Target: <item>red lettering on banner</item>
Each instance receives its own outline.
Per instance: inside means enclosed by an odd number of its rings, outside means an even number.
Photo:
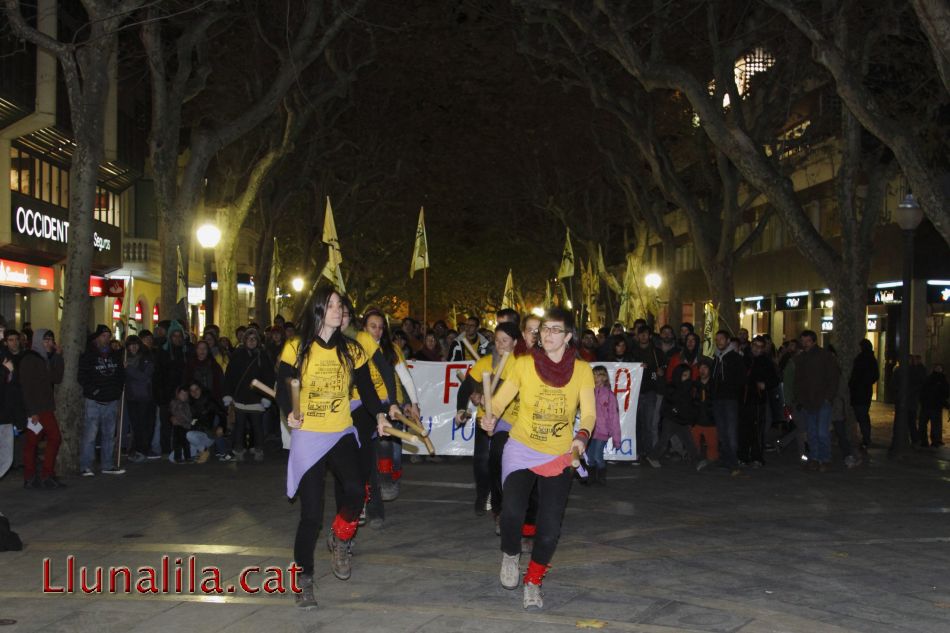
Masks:
[[[618,395],[621,394],[625,394],[623,401],[623,411],[624,413],[628,411],[630,407],[630,402],[632,379],[629,369],[621,367],[618,367],[616,371],[614,383],[614,393]],[[621,385],[621,375],[625,378],[623,385]]]
[[[456,371],[463,370],[467,373],[469,369],[470,365],[467,363],[454,364],[450,363],[445,366],[444,390],[443,395],[443,404],[448,404],[450,391],[452,387],[459,387],[461,383],[457,381],[453,381],[453,378],[457,378]]]

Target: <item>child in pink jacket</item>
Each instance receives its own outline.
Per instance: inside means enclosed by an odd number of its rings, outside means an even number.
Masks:
[[[621,434],[619,408],[616,396],[610,385],[608,371],[602,366],[595,366],[593,370],[595,385],[596,419],[594,429],[586,451],[587,461],[590,470],[589,481],[593,484],[606,485],[606,466],[604,458],[604,452],[607,440],[611,439],[615,449],[619,449],[621,442]]]

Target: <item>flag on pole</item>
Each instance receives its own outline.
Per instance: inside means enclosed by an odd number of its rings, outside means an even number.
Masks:
[[[603,258],[602,246],[598,244],[598,253],[595,272],[599,276],[607,274],[604,257]]]
[[[177,280],[176,303],[187,299],[188,293],[188,288],[184,273],[184,268],[180,246],[176,246],[177,254]]]
[[[410,278],[413,278],[415,272],[421,270],[429,268],[429,262],[427,240],[424,219],[424,208],[421,207],[416,231],[414,247],[410,271]]]
[[[574,274],[574,255],[570,239],[570,235],[568,230],[560,267],[558,271],[557,278],[559,279],[567,277],[572,277]]]
[[[513,282],[512,271],[509,269],[503,293],[501,304],[501,309],[509,308],[514,309],[516,303]]]
[[[635,318],[634,295],[636,283],[635,277],[636,269],[633,263],[633,254],[628,254],[626,270],[623,279],[620,295],[620,305],[618,313],[618,320],[626,326],[630,325]]]
[[[709,357],[713,357],[715,350],[715,334],[719,328],[719,311],[711,302],[707,301],[704,305],[703,349],[703,354]]]
[[[322,240],[328,247],[328,257],[327,262],[321,274],[329,280],[336,288],[341,293],[345,293],[345,286],[343,281],[341,267],[342,261],[342,254],[333,216],[330,200],[328,195],[327,199],[325,213],[325,219]]]
[[[135,319],[135,307],[137,303],[134,292],[134,279],[130,272],[125,290],[125,318],[128,329],[128,334],[137,334],[138,328]]]
[[[270,272],[267,290],[266,302],[271,305],[271,319],[278,313],[279,307],[279,298],[277,295],[277,279],[279,268],[279,261],[278,244],[275,236],[273,242],[272,263],[270,268]]]

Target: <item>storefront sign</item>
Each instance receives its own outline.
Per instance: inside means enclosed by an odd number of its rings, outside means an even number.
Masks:
[[[764,298],[751,301],[745,299],[744,304],[747,309],[751,309],[755,312],[769,312],[771,309],[771,300]],[[780,300],[779,303],[781,305]]]
[[[141,302],[137,302],[135,307],[134,314],[134,320],[141,322],[143,319],[143,307]]]
[[[125,281],[121,279],[108,279],[97,276],[91,276],[89,284],[89,296],[94,297],[100,297],[104,296],[113,297],[124,297],[125,291]]]
[[[950,285],[936,285],[928,284],[927,289],[927,301],[929,304],[950,303]]]
[[[903,292],[903,288],[899,286],[898,287],[880,288],[870,288],[868,294],[868,305],[881,305],[897,303],[901,303]]]
[[[777,310],[790,310],[805,309],[807,308],[808,298],[807,296],[785,296],[777,298]]]
[[[152,317],[153,323],[158,323],[160,319],[160,313],[159,304],[157,303],[153,306]]]
[[[11,191],[11,241],[16,245],[33,249],[44,255],[60,257],[65,256],[70,233],[70,225],[66,209]],[[118,227],[95,220],[92,240],[94,248],[94,264],[104,268],[121,266],[120,232]]]
[[[27,288],[42,290],[54,290],[54,272],[51,267],[37,266],[14,261],[0,259],[0,286]]]
[[[878,330],[878,318],[875,316],[868,316],[866,324],[866,330],[869,332],[874,332]]]
[[[122,320],[122,312],[123,302],[122,298],[116,298],[113,304],[112,316],[114,320]]]
[[[820,328],[822,332],[829,332],[833,331],[833,317],[823,317],[821,321]]]

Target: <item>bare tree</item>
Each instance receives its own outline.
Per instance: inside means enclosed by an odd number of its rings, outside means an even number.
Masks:
[[[950,188],[946,187],[948,172],[946,160],[935,160],[924,140],[934,129],[929,117],[909,116],[889,111],[878,94],[867,85],[868,51],[842,39],[839,29],[848,27],[856,13],[865,9],[862,3],[844,0],[822,4],[818,18],[833,28],[827,34],[807,12],[788,0],[764,0],[767,4],[781,13],[811,41],[814,59],[833,76],[838,95],[861,124],[892,150],[924,212],[950,245]],[[943,101],[947,100],[949,88],[947,72],[950,67],[950,10],[944,1],[916,0],[912,4],[931,43],[935,62],[944,86]],[[875,25],[867,24],[861,43],[869,47],[888,47],[888,42],[875,19]],[[900,13],[889,10],[883,22],[900,20]],[[945,157],[948,148],[945,141],[940,152]]]
[[[82,393],[77,379],[79,357],[86,347],[88,308],[88,286],[93,253],[94,213],[99,166],[105,158],[105,120],[111,70],[114,66],[119,27],[143,4],[144,0],[81,0],[87,19],[81,31],[70,41],[55,39],[30,26],[23,16],[19,0],[4,0],[5,13],[14,35],[54,54],[61,68],[68,96],[72,129],[76,145],[70,168],[70,203],[69,207],[70,239],[67,246],[66,283],[60,336],[64,346],[65,374],[57,396],[57,415],[61,425],[64,449],[59,452],[61,466],[66,470],[77,469],[83,408]]]

